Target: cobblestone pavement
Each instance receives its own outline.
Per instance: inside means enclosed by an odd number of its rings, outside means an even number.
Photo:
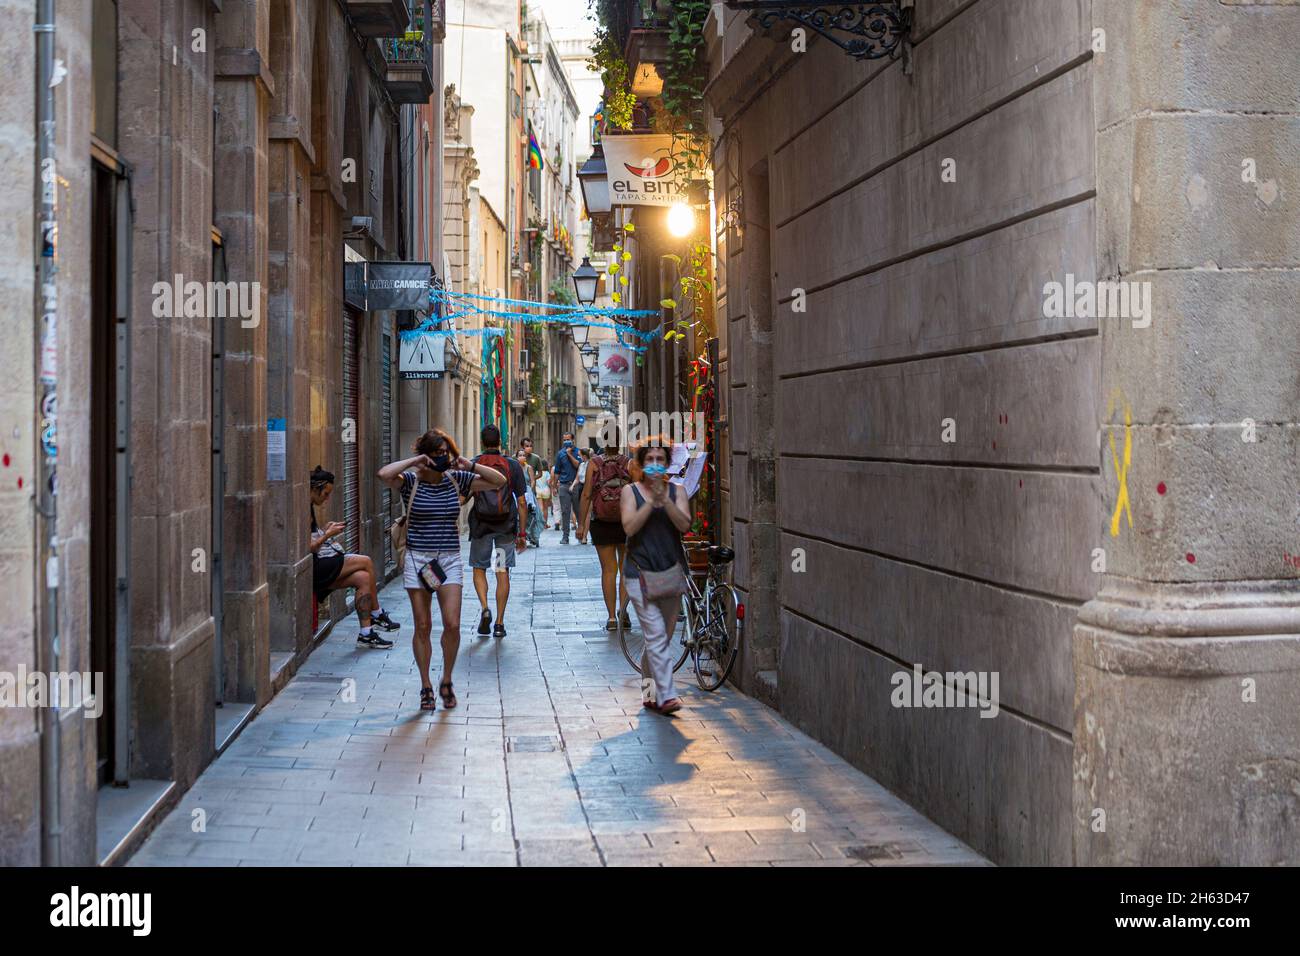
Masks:
[[[460,658],[454,675],[459,707],[421,714],[411,652],[409,603],[398,582],[383,591],[383,605],[403,625],[390,652],[357,649],[354,618],[337,627],[296,676],[203,775],[132,859],[129,865],[729,865],[796,866],[984,864],[980,856],[766,707],[728,687],[710,695],[695,687],[688,662],[679,673],[684,708],[672,720],[642,710],[639,680],[620,653],[617,634],[606,633],[595,552],[589,545],[560,546],[558,532],[546,531],[541,548],[520,555],[502,641],[475,636],[479,607],[467,580]],[[355,680],[355,702],[347,702],[346,679]]]

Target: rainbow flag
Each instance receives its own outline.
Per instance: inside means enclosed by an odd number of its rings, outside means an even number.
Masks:
[[[529,132],[528,143],[528,168],[534,170],[541,170],[543,167],[543,160],[541,148],[533,134]]]

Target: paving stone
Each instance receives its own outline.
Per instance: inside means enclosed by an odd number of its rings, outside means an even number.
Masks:
[[[382,603],[404,627],[394,652],[358,654],[346,630],[324,642],[284,690],[262,710],[135,854],[129,865],[267,866],[841,866],[986,865],[978,855],[765,706],[728,688],[707,695],[694,687],[686,670],[678,686],[686,707],[670,722],[641,708],[639,678],[627,667],[616,637],[598,627],[605,617],[594,551],[580,546],[558,547],[558,533],[547,531],[543,549],[525,551],[514,574],[506,641],[483,641],[473,634],[478,604],[471,594],[464,603],[462,649],[455,676],[460,707],[430,713],[418,711],[418,680],[408,648],[411,614],[399,582],[384,589]],[[357,700],[347,703],[324,677],[356,680]],[[191,832],[192,809],[207,811],[207,834]],[[791,827],[795,809],[802,810],[803,833]],[[878,857],[860,848],[893,847]]]

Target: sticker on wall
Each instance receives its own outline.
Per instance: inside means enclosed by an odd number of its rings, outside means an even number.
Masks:
[[[287,423],[286,418],[269,418],[267,422],[267,481],[286,481]]]

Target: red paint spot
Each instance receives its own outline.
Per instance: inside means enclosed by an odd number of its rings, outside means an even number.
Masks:
[[[6,468],[10,466],[10,457],[8,453],[3,455],[3,464]]]
[[[1023,488],[1023,479],[1019,480],[1019,487],[1022,488]]]
[[[1164,482],[1160,482],[1157,486],[1157,493],[1163,496],[1166,492],[1166,486]]]
[[[1194,553],[1186,553],[1186,559],[1189,563],[1194,564],[1196,560]]]
[[[20,476],[18,479],[18,487],[20,490],[23,486],[23,478]]]

